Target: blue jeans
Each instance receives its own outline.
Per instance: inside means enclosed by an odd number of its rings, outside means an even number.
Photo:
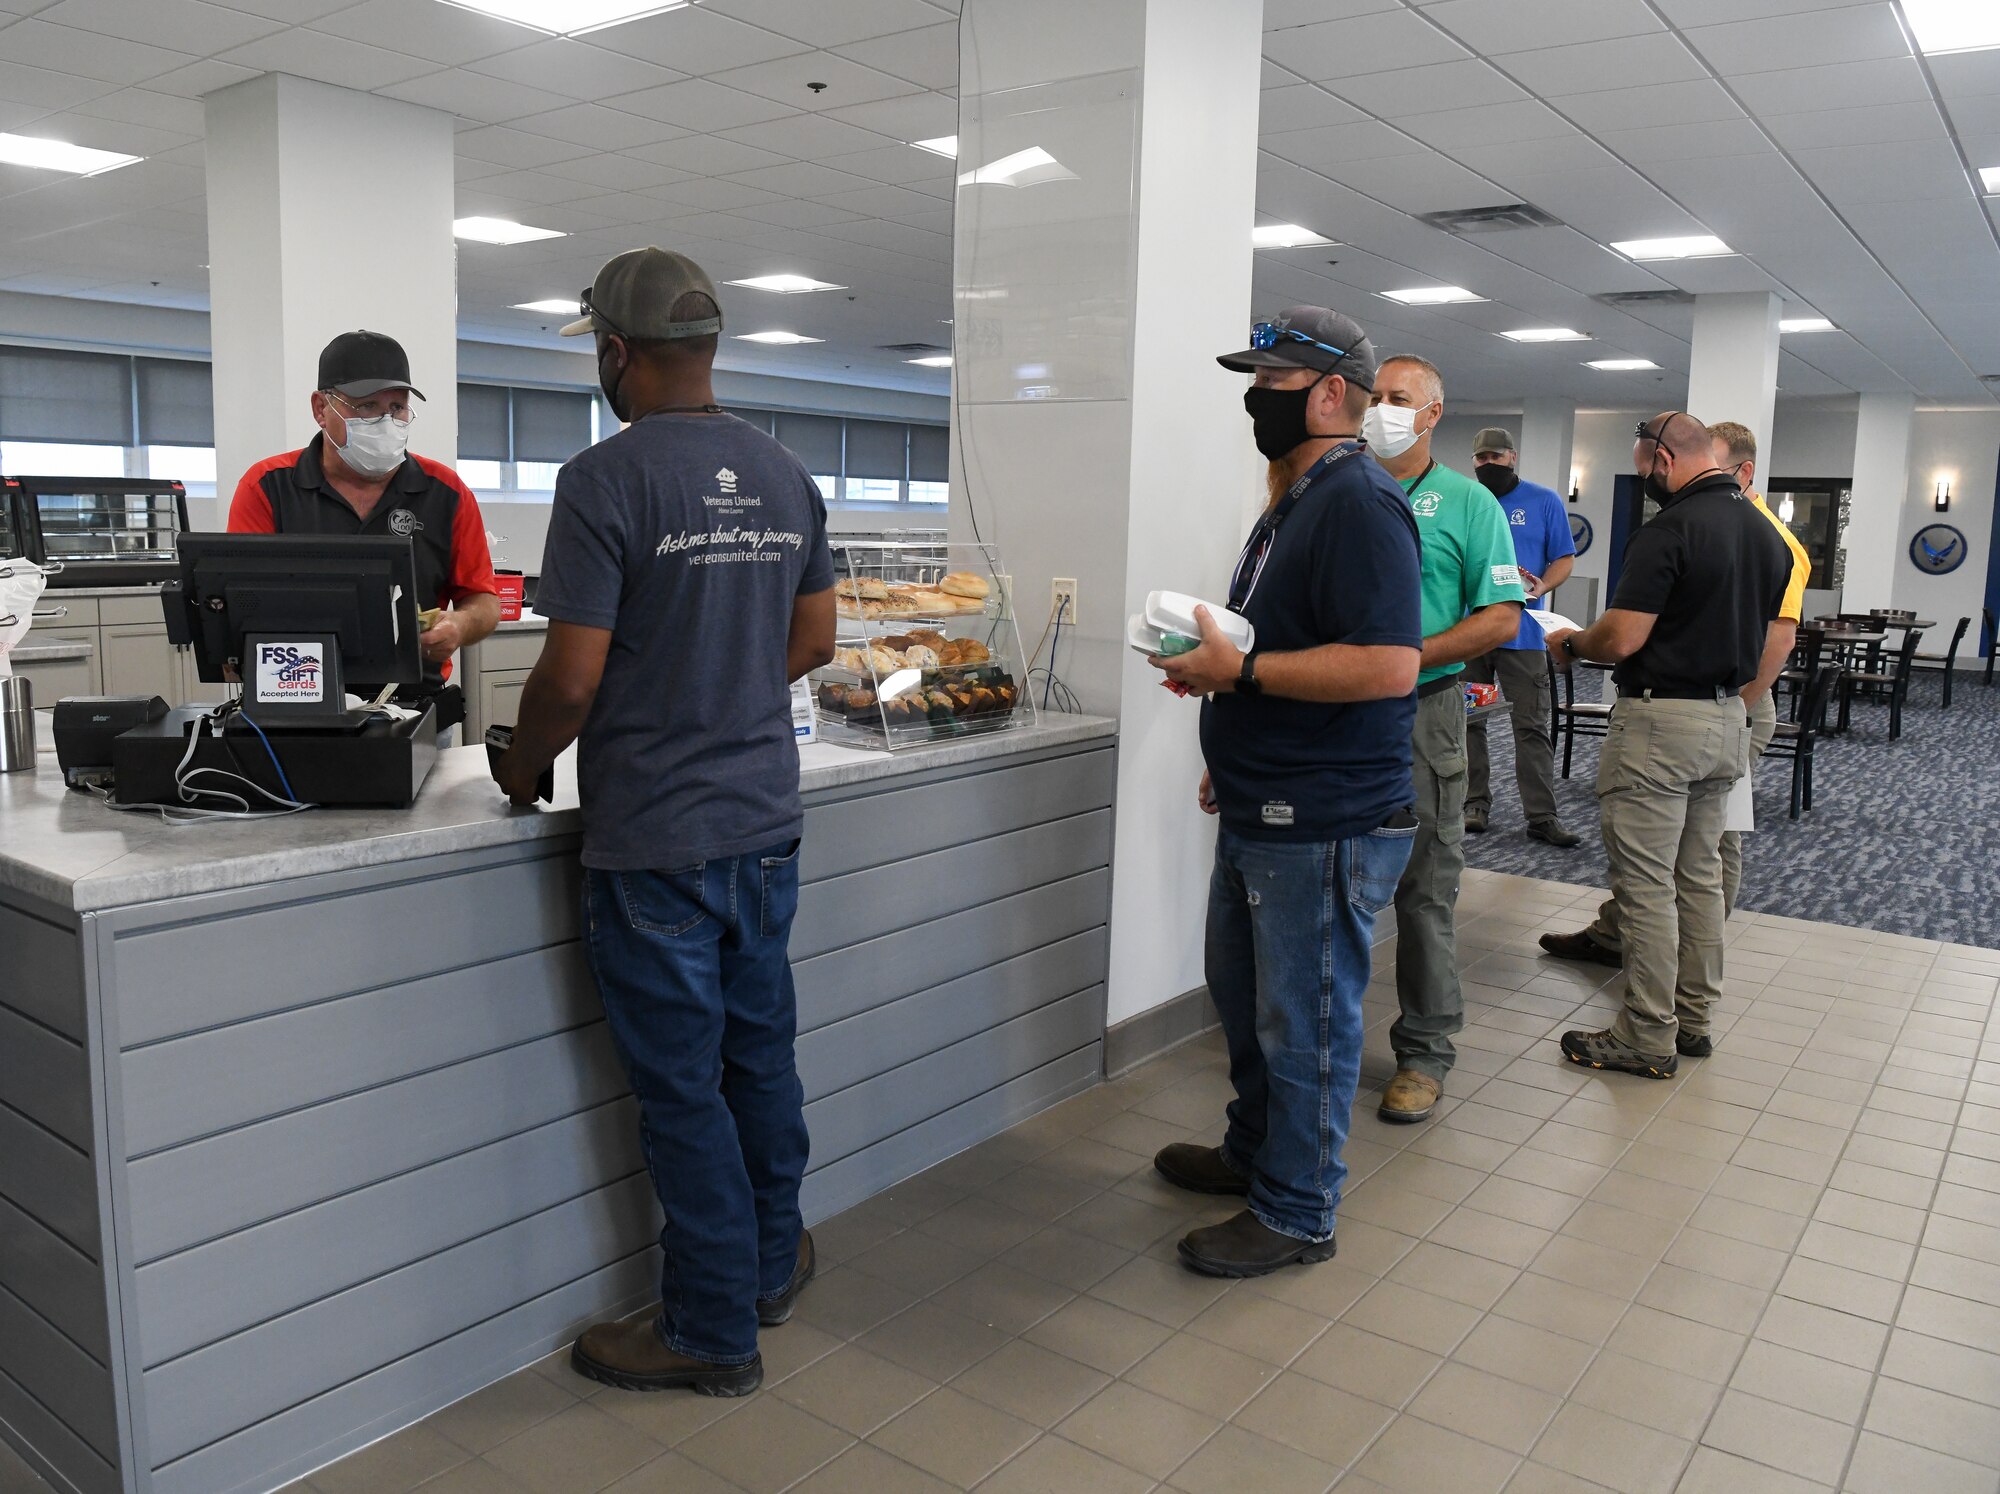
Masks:
[[[1370,974],[1375,915],[1391,903],[1414,841],[1415,825],[1405,829],[1381,829],[1336,842],[1292,843],[1249,840],[1224,831],[1219,835],[1207,917],[1205,960],[1207,982],[1226,1039],[1233,1089],[1222,1153],[1226,1162],[1251,1181],[1248,1208],[1267,1228],[1315,1243],[1330,1238],[1346,1168],[1341,1156],[1357,1085],[1363,1041],[1362,999]]]
[[[786,945],[798,902],[798,842],[766,851],[669,871],[587,872],[584,891],[587,952],[616,1047],[640,1105],[642,1150],[664,1213],[660,1337],[675,1352],[725,1365],[747,1364],[757,1353],[756,1300],[780,1294],[793,1274],[802,1226],[798,1194],[809,1151],[802,1090],[795,1063],[796,1002]]]

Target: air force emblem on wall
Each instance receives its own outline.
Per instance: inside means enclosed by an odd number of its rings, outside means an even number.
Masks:
[[[1955,527],[1944,524],[1932,524],[1920,530],[1913,536],[1910,546],[1910,558],[1919,570],[1932,575],[1944,575],[1956,569],[1966,560],[1968,547],[1965,535]]]
[[[388,528],[397,536],[406,537],[423,530],[424,526],[417,519],[413,512],[405,508],[395,508],[388,517]]]

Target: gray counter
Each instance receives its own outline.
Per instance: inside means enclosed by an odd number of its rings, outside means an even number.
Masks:
[[[0,1432],[61,1488],[204,1494],[273,1489],[546,1353],[598,1315],[642,1307],[655,1293],[657,1212],[636,1148],[635,1116],[578,945],[577,811],[567,776],[553,810],[509,810],[487,779],[480,749],[449,751],[410,811],[316,813],[254,824],[171,827],[64,792],[52,768],[0,778]],[[805,1190],[809,1220],[831,1214],[1097,1080],[1101,1066],[1115,736],[1112,722],[1060,717],[1054,724],[896,756],[807,748],[804,889],[792,941],[813,1159]]]

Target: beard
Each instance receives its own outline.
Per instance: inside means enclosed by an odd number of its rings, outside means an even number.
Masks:
[[[1276,506],[1291,484],[1292,479],[1289,460],[1274,460],[1267,464],[1266,484],[1267,488],[1267,510]]]

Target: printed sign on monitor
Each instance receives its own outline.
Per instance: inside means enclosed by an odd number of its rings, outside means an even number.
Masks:
[[[323,645],[317,642],[267,643],[257,645],[256,704],[320,704],[324,695],[324,668]]]

